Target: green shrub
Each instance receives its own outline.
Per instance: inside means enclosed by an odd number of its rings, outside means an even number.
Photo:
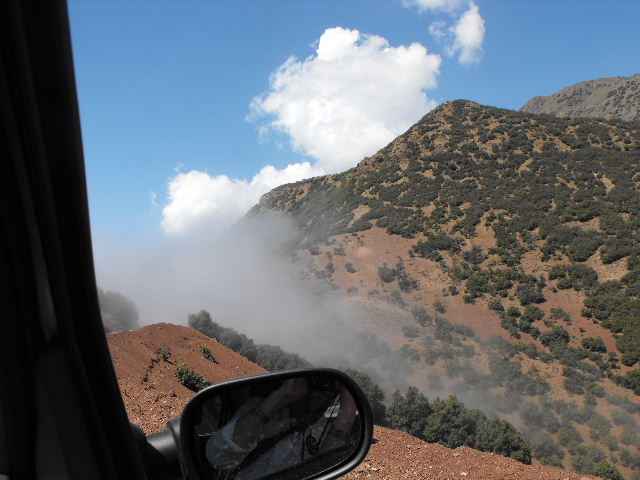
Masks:
[[[403,309],[407,309],[407,305],[405,301],[399,291],[395,290],[393,291],[392,291],[388,299],[390,303],[399,307]]]
[[[211,316],[207,311],[203,310],[197,314],[190,314],[188,318],[188,325],[208,336],[217,340],[228,348],[263,367],[267,370],[272,371],[296,368],[306,368],[311,367],[311,363],[296,354],[284,351],[281,347],[265,344],[256,344],[252,339],[238,332],[232,328],[224,327],[212,321]]]
[[[525,308],[522,316],[523,320],[531,323],[543,319],[545,315],[543,311],[538,307],[529,305],[525,307]]]
[[[605,243],[600,252],[601,259],[604,264],[608,264],[625,257],[629,255],[633,252],[634,245],[633,241],[627,238],[610,238]]]
[[[209,348],[205,346],[200,346],[200,350],[203,356],[203,357],[212,362],[217,364],[219,363]]]
[[[478,246],[474,246],[470,251],[463,252],[463,259],[471,264],[478,265],[482,263],[487,257],[483,254],[482,248]]]
[[[541,249],[544,258],[554,254],[557,250],[561,251],[567,255],[572,262],[583,262],[593,255],[604,242],[604,234],[593,230],[583,230],[578,227],[569,227],[558,225],[550,225],[541,229],[542,238],[546,238],[546,242]]]
[[[428,239],[425,241],[420,240],[412,249],[415,254],[428,259],[438,261],[442,258],[438,251],[448,251],[452,253],[456,253],[460,251],[460,247],[458,242],[456,239],[445,234],[438,234],[429,232],[427,233]]]
[[[385,263],[382,266],[378,268],[378,274],[381,280],[385,283],[389,283],[393,282],[396,278],[398,273],[395,269],[391,268]]]
[[[212,382],[190,368],[184,363],[180,362],[174,369],[174,374],[182,385],[192,391],[197,392],[206,387],[212,384]]]
[[[624,480],[623,476],[617,468],[606,460],[603,460],[595,466],[593,474],[604,479],[613,480]]]
[[[594,440],[597,438],[599,439],[609,434],[612,427],[612,423],[606,418],[598,413],[594,412],[594,413],[587,423],[590,429],[590,435]],[[593,437],[595,432],[595,438]]]
[[[638,424],[632,414],[620,408],[616,408],[611,411],[611,417],[615,425],[629,425],[634,429],[638,429]]]
[[[632,226],[626,222],[623,217],[612,212],[608,212],[608,213],[600,217],[599,221],[600,227],[607,235],[614,235],[623,238],[629,236],[632,230]]]
[[[570,324],[571,323],[571,319],[570,314],[561,308],[552,307],[551,312],[551,317],[555,320],[562,320]]]
[[[543,332],[540,336],[540,340],[544,346],[549,346],[555,344],[568,344],[570,340],[569,334],[563,327],[559,326],[553,326],[550,330]]]
[[[411,311],[411,313],[416,322],[422,326],[432,325],[433,321],[433,317],[427,313],[427,312],[423,307],[419,306],[414,306]]]
[[[604,341],[600,338],[590,337],[585,337],[581,342],[583,348],[592,352],[602,352],[606,353],[607,351]]]
[[[556,433],[560,427],[560,423],[557,418],[551,410],[545,406],[541,406],[527,401],[522,407],[520,415],[528,428],[542,428],[552,433]]]
[[[420,335],[417,328],[413,325],[404,325],[400,328],[405,336],[406,337],[412,339],[412,338],[416,338]]]
[[[582,443],[583,439],[579,432],[575,428],[571,423],[563,423],[558,430],[558,439],[562,445],[567,446],[578,445]]]
[[[413,279],[403,270],[398,273],[398,285],[401,290],[406,293],[409,293],[419,288],[419,283],[417,280]]]
[[[443,314],[446,313],[447,310],[445,305],[444,304],[441,300],[437,299],[433,304],[433,306],[436,312]]]
[[[629,425],[624,425],[620,436],[620,440],[623,444],[628,445],[635,445],[638,441],[638,434],[637,429]]]
[[[267,344],[259,344],[256,348],[256,356],[255,363],[256,363],[269,371],[275,371],[286,370],[296,368],[308,368],[312,366],[311,363],[294,353],[284,351],[281,347]]]
[[[580,445],[575,448],[574,453],[574,457],[572,462],[574,470],[583,474],[593,474],[597,465],[606,459],[606,455],[604,451],[594,444],[590,444],[586,445]]]
[[[549,274],[549,280],[558,280],[558,289],[567,289],[572,288],[578,291],[591,289],[597,284],[598,278],[597,272],[589,266],[582,264],[572,264],[568,265],[554,265]]]
[[[573,377],[568,377],[564,380],[563,385],[566,391],[572,394],[579,395],[584,394],[584,384],[579,378]]]
[[[531,284],[527,283],[523,283],[518,286],[516,290],[516,295],[520,301],[521,305],[525,306],[534,303],[541,303],[546,301],[545,297],[541,289]]]
[[[497,417],[493,417],[483,422],[477,427],[476,440],[474,447],[480,451],[493,452],[503,456],[510,457],[525,464],[531,464],[531,452],[529,447],[520,434],[510,423]]]
[[[523,432],[524,437],[531,449],[532,456],[543,464],[553,466],[562,467],[562,458],[564,457],[564,453],[554,440],[552,436],[543,430],[534,428],[532,429],[528,429]]]
[[[404,431],[410,434],[421,438],[429,416],[433,411],[427,398],[416,388],[411,386],[407,390],[405,395],[402,395],[398,389],[393,394],[392,401],[387,411],[387,418],[389,426],[392,428]]]
[[[586,384],[586,388],[585,388],[587,393],[595,397],[602,398],[604,398],[606,394],[604,387],[599,383],[593,382],[591,382]]]
[[[623,352],[621,363],[627,366],[632,366],[640,361],[640,327],[632,328],[623,329],[623,335],[618,337],[616,340],[616,346],[619,351]]]
[[[494,311],[500,312],[504,311],[504,307],[500,301],[496,299],[493,299],[489,301],[488,305],[489,309],[493,310]]]

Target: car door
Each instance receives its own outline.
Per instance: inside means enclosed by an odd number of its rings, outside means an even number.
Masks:
[[[0,306],[0,478],[13,480],[30,478],[127,479],[145,478],[119,391],[100,317],[93,266],[81,137],[66,3],[62,0],[42,2],[19,0],[0,1],[0,209],[2,213],[2,230],[0,236],[0,279],[3,299]]]

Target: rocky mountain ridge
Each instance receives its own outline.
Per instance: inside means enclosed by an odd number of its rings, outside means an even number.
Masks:
[[[530,113],[554,115],[560,117],[583,118],[597,118],[613,120],[634,121],[640,121],[640,73],[629,77],[612,77],[586,81],[572,85],[548,96],[535,96],[522,107],[521,111]]]

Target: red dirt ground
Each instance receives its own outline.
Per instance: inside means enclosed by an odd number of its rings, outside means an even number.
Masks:
[[[265,370],[210,338],[191,328],[169,324],[154,324],[135,331],[122,331],[108,335],[108,340],[121,392],[130,420],[140,426],[146,434],[156,433],[166,428],[166,424],[170,419],[178,417],[186,404],[194,394],[178,382],[174,374],[175,365],[182,362],[215,383],[231,379],[265,372]],[[201,346],[209,347],[218,364],[205,359],[200,351]],[[169,361],[163,361],[158,353],[162,348],[170,352]],[[142,381],[146,375],[148,381]]]
[[[190,328],[168,324],[155,324],[133,331],[125,331],[109,334],[108,340],[121,391],[130,420],[142,427],[147,435],[164,429],[167,421],[180,415],[185,405],[194,394],[178,383],[173,373],[176,363],[183,362],[212,381],[216,382],[265,372],[265,370],[213,340]],[[436,444],[429,444],[407,434],[377,426],[374,434],[376,441],[365,461],[345,478],[366,479],[483,480],[585,480],[596,478],[568,472],[556,468],[540,466],[528,466],[508,458],[463,447],[452,450]],[[201,345],[208,347],[219,363],[214,363],[204,358],[200,350]],[[162,358],[161,350],[170,353]]]
[[[344,478],[351,479],[373,479],[388,480],[395,479],[452,480],[456,479],[473,480],[588,480],[596,477],[582,475],[547,466],[528,466],[509,458],[490,453],[482,452],[466,447],[460,447],[454,450],[435,444],[429,444],[405,433],[376,426],[375,433],[376,442],[371,448],[369,455],[362,464]]]

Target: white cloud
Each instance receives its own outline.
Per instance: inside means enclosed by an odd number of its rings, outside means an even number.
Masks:
[[[230,178],[226,175],[211,175],[206,172],[194,170],[184,173],[179,173],[168,181],[168,199],[163,211],[162,227],[165,233],[171,235],[180,235],[200,229],[221,232],[242,217],[259,199],[261,195],[280,185],[323,174],[322,170],[314,167],[308,162],[289,165],[281,171],[270,165],[264,167],[249,181]]]
[[[455,12],[461,10],[469,3],[468,0],[405,0],[404,5],[410,7],[416,6],[421,12],[434,11]]]
[[[479,61],[485,34],[484,20],[480,14],[478,5],[472,0],[405,0],[403,4],[407,7],[415,7],[421,12],[440,13],[448,15],[449,21],[441,19],[432,22],[428,29],[430,34],[437,40],[446,42],[445,50],[449,56],[458,55],[458,61],[465,66]]]
[[[274,130],[287,134],[294,148],[317,159],[313,165],[309,162],[292,164],[281,170],[266,165],[250,181],[194,170],[183,174],[181,165],[175,169],[175,176],[168,181],[167,200],[162,212],[162,228],[167,235],[182,235],[205,229],[210,233],[221,232],[239,219],[269,190],[283,184],[352,167],[365,156],[374,153],[407,129],[428,111],[436,106],[436,102],[428,98],[423,89],[436,87],[441,60],[439,55],[429,53],[425,47],[417,43],[406,46],[391,47],[386,39],[376,35],[365,35],[356,30],[338,27],[325,30],[318,42],[315,54],[302,61],[291,57],[270,76],[270,91],[252,101],[250,119],[270,117],[258,130],[260,140],[265,141]]]
[[[447,27],[447,23],[441,20],[437,20],[430,24],[428,29],[429,33],[433,36],[439,41],[446,37],[449,33]]]
[[[358,31],[338,27],[325,30],[318,43],[316,54],[302,61],[292,56],[271,75],[269,92],[252,100],[250,119],[254,120],[267,115],[273,119],[265,126],[288,135],[294,149],[317,159],[317,166],[328,172],[336,172],[352,167],[362,158],[373,153],[404,131],[428,111],[436,106],[436,102],[428,98],[423,89],[436,87],[441,61],[440,55],[429,53],[423,45],[416,43],[406,46],[391,47],[384,37],[362,34]]]
[[[475,4],[471,4],[469,8],[460,18],[457,23],[452,29],[455,38],[455,42],[451,48],[452,53],[459,53],[459,61],[464,64],[474,63],[479,61],[485,34],[485,28],[484,21],[479,12],[479,7]]]

